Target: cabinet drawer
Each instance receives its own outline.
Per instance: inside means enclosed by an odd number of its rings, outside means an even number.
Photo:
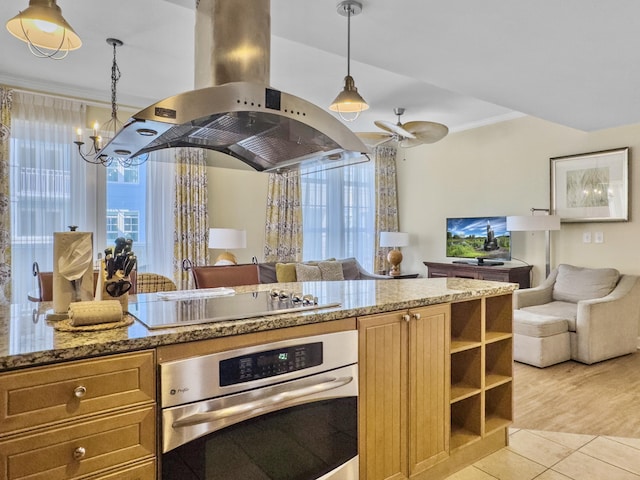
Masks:
[[[121,470],[114,473],[106,474],[93,479],[94,480],[156,480],[156,466],[155,461],[148,462]]]
[[[8,480],[55,480],[72,479],[103,471],[111,470],[120,465],[148,458],[152,460],[155,455],[155,407],[150,406],[145,408],[68,426],[50,428],[39,433],[27,434],[0,443],[0,478]],[[84,453],[80,454],[82,448]]]
[[[47,424],[78,418],[99,412],[155,401],[155,369],[153,352],[147,351],[72,362],[18,371],[0,375],[0,438],[9,434]]]

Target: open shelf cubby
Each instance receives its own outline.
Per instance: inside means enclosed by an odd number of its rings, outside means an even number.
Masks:
[[[511,380],[513,374],[512,351],[512,338],[507,338],[496,342],[486,344],[485,349],[485,388],[489,389],[493,387],[507,382]]]
[[[480,346],[451,354],[451,384],[450,399],[451,403],[457,402],[470,396],[479,393],[482,385],[482,374],[481,370],[482,366],[481,357],[482,350]]]
[[[452,450],[468,444],[480,439],[482,431],[481,412],[481,394],[479,393],[451,405],[451,426],[450,449]]]
[[[512,333],[513,312],[512,308],[512,295],[500,295],[502,296],[488,297],[485,300],[485,317],[486,321],[485,334],[485,340],[488,342],[499,340],[506,337],[509,337]]]
[[[475,300],[467,301],[451,304],[451,344],[450,348],[452,353],[474,347],[480,344],[482,337],[482,307],[481,298]]]
[[[484,436],[488,435],[502,428],[508,427],[512,423],[513,417],[513,407],[512,386],[512,382],[507,382],[485,391],[485,417]]]

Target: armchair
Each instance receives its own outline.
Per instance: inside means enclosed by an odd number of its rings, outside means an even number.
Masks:
[[[616,269],[590,269],[560,264],[539,287],[514,291],[513,301],[514,318],[514,360],[542,367],[570,359],[589,364],[635,352],[637,347],[640,319],[640,277],[633,275],[621,275]]]

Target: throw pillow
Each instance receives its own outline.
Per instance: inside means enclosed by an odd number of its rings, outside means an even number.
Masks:
[[[297,281],[317,281],[322,280],[322,276],[321,272],[320,267],[315,265],[299,264],[295,264],[295,270]]]
[[[320,268],[322,280],[327,280],[331,281],[336,280],[344,280],[344,277],[341,263],[336,261],[322,261],[324,262],[319,262],[318,267]]]
[[[296,269],[296,263],[276,263],[276,276],[277,282],[297,282]]]
[[[558,273],[553,290],[553,299],[559,301],[574,302],[603,297],[610,293],[615,287],[618,281],[620,275],[617,269],[609,268],[603,268],[597,269],[577,267],[564,264],[558,265]]]

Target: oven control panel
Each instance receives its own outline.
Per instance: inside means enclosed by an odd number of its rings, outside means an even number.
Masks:
[[[219,378],[221,387],[262,379],[321,365],[323,353],[322,342],[310,343],[252,353],[223,360],[219,364]]]

